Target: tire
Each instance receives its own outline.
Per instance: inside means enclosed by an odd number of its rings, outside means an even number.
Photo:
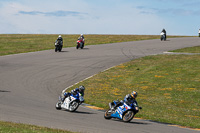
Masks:
[[[125,112],[122,118],[123,121],[126,122],[130,122],[133,118],[135,114],[132,110],[129,110]]]
[[[59,47],[59,51],[60,53],[62,49],[62,45],[60,45]]]
[[[79,106],[79,103],[76,101],[74,101],[70,103],[69,111],[72,112],[76,111]]]
[[[111,109],[107,110],[104,114],[104,118],[107,119],[111,119],[112,118],[111,115],[113,113],[109,112],[110,110]]]
[[[57,110],[61,110],[62,108],[61,107],[61,103],[62,102],[58,101],[55,106]]]
[[[77,45],[76,48],[77,50],[79,47],[79,45]]]
[[[57,52],[57,46],[55,49],[55,52]]]
[[[85,48],[84,47],[84,44],[82,44],[81,49]]]

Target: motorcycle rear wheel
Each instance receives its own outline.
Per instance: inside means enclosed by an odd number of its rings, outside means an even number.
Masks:
[[[104,114],[104,118],[107,119],[111,119],[112,117],[111,116],[112,112],[111,114],[110,110],[111,109],[107,110]]]
[[[124,122],[130,122],[133,118],[135,114],[133,111],[129,110],[125,112],[122,118]]]

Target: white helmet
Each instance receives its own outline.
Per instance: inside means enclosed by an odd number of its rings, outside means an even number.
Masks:
[[[57,36],[60,37],[61,37],[61,35]]]
[[[80,35],[83,36],[83,34]]]

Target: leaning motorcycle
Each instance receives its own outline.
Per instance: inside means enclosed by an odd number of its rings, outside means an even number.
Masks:
[[[82,39],[79,40],[78,38],[77,43],[76,49],[80,48],[83,49],[84,47],[84,40]]]
[[[63,41],[59,40],[55,42],[55,52],[57,52],[57,51],[61,52],[62,48],[62,42]]]
[[[59,96],[59,99],[55,106],[57,110],[65,109],[71,112],[73,112],[77,110],[80,104],[82,104],[82,103],[84,100],[83,96],[80,95],[82,94],[73,95],[71,92],[70,96],[68,96],[62,103],[62,98],[63,97]]]
[[[160,38],[162,42],[163,40],[166,41],[166,35],[163,31],[162,33],[161,31]]]
[[[129,105],[126,103],[122,101],[121,102],[117,101],[113,101],[113,102],[115,105],[119,105],[119,104],[120,102],[120,106],[119,106],[115,109],[112,109],[111,105],[109,103],[110,109],[107,110],[104,114],[104,118],[106,119],[117,118],[124,121],[125,122],[129,122],[134,118],[135,114],[137,114],[140,108],[141,110],[142,108],[143,107],[138,107],[137,103],[135,102]]]

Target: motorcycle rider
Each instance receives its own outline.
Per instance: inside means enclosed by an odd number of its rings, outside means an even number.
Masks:
[[[166,31],[163,27],[163,29],[161,33],[163,32],[165,36],[166,39],[167,37]]]
[[[75,95],[75,96],[81,94],[79,95],[84,96],[85,87],[82,85],[80,86],[78,86],[80,87],[72,90],[71,89],[71,93],[69,92],[64,92],[63,96],[64,95],[62,98],[62,102],[64,102],[65,99],[72,94]],[[83,100],[82,102],[84,102]]]
[[[138,94],[136,91],[134,91],[130,94],[127,94],[124,99],[125,100],[122,100],[115,105],[114,102],[110,103],[109,102],[109,106],[110,106],[112,110],[114,110],[118,107],[122,105],[123,105],[124,102],[129,105],[133,104],[131,103],[136,103],[137,104],[136,98]]]
[[[63,39],[61,35],[59,35],[56,41],[56,42],[61,41],[61,49],[63,45]]]
[[[82,33],[79,38],[78,39],[78,40],[82,39],[84,42],[84,37]]]
[[[200,28],[199,30],[199,38],[200,36]]]
[[[79,38],[78,39],[78,40],[82,40],[82,41],[84,45],[84,37],[82,33]]]

